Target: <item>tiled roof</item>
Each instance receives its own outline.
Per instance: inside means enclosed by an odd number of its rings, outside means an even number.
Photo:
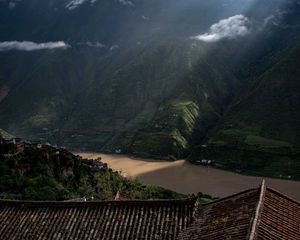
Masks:
[[[246,191],[203,206],[200,208],[195,221],[188,227],[180,233],[178,239],[183,240],[217,240],[221,239],[240,240],[240,239],[259,240],[263,239],[270,240],[300,240],[300,203],[287,197],[280,193],[270,188],[266,187],[264,181],[260,188]]]
[[[0,240],[13,239],[17,240],[30,239],[70,239],[137,240],[159,240],[171,239],[188,240],[238,240],[242,239],[257,240],[300,240],[300,203],[287,197],[280,193],[268,187],[263,183],[260,188],[248,190],[203,206],[196,208],[196,198],[180,200],[146,201],[114,201],[92,202],[34,202],[0,201]]]
[[[249,227],[255,214],[257,202],[258,202],[260,193],[259,189],[252,189],[215,202],[201,207],[194,223],[178,236],[180,240],[189,240],[208,239],[212,240],[223,239],[231,239],[233,240],[246,239],[249,232]]]
[[[105,240],[116,239],[120,240],[147,239],[175,239],[180,231],[184,229],[191,223],[196,199],[161,201],[115,201],[93,202],[28,202],[6,201],[0,201],[0,240],[50,239],[101,239]]]
[[[300,203],[287,197],[276,191],[272,189],[268,188],[267,189],[264,197],[262,211],[258,222],[257,233],[257,239],[300,239]]]

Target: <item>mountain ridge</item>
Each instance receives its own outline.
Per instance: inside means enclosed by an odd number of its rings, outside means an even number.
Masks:
[[[258,1],[248,0],[243,6],[241,1],[189,1],[169,0],[162,3],[158,1],[132,1],[127,6],[118,1],[102,1],[88,2],[70,10],[65,7],[70,1],[61,2],[53,0],[46,5],[40,2],[31,0],[30,4],[20,1],[10,10],[6,1],[0,2],[0,21],[9,25],[0,24],[0,41],[17,41],[19,48],[24,48],[24,40],[33,41],[32,46],[37,49],[43,43],[63,41],[68,47],[29,51],[0,51],[0,126],[18,135],[76,149],[112,152],[116,151],[148,157],[171,159],[186,158],[197,160],[203,156],[197,153],[201,145],[219,144],[243,149],[245,145],[257,146],[257,151],[275,145],[274,154],[280,152],[281,147],[297,148],[299,140],[299,120],[298,69],[299,41],[300,33],[299,2],[295,0]],[[235,20],[239,21],[244,32],[236,32],[237,36],[222,36],[224,30],[221,25]],[[198,36],[212,36],[217,35],[221,39],[215,42],[200,41]],[[25,21],[18,25],[16,16]],[[223,164],[222,159],[215,159]],[[229,163],[232,157],[229,153]],[[28,14],[34,10],[35,14]]]

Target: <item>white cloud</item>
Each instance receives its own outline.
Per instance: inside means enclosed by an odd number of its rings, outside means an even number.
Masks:
[[[282,11],[278,9],[275,13],[269,16],[264,19],[263,27],[267,27],[267,26],[271,25],[279,27],[286,28],[288,27],[288,25],[283,23],[283,21],[285,17],[285,15],[289,13],[288,11]]]
[[[264,19],[264,24],[263,25],[264,27],[268,25],[270,22],[274,23],[275,16],[273,15],[271,15],[267,17]]]
[[[18,3],[22,1],[23,0],[0,0],[0,4],[2,2],[7,3],[8,8],[10,9],[14,9],[17,5]]]
[[[81,5],[88,2],[92,5],[93,4],[98,0],[73,0],[69,2],[66,6],[67,9],[71,10],[75,9]]]
[[[119,48],[119,45],[114,45],[110,47],[110,51],[111,51],[115,50]]]
[[[54,42],[41,43],[37,43],[29,41],[21,41],[23,42],[15,41],[8,41],[4,42],[0,42],[0,51],[18,50],[21,51],[32,51],[48,49],[55,49],[60,48],[64,49],[70,47],[69,45],[62,41]]]
[[[150,19],[151,18],[144,16],[146,15],[142,15],[141,18],[145,21],[149,21]]]
[[[129,0],[119,0],[120,3],[124,5],[131,6],[135,6],[133,2]]]
[[[9,9],[11,9],[15,8],[16,4],[15,2],[9,2]]]
[[[98,42],[92,42],[88,41],[86,42],[79,42],[78,45],[82,45],[90,47],[99,48],[104,48],[105,46],[106,45],[102,43],[97,41]]]
[[[250,23],[249,19],[246,17],[242,15],[236,15],[225,19],[221,20],[217,23],[212,25],[210,28],[209,32],[193,37],[191,38],[198,40],[206,42],[216,42],[223,39],[233,39],[238,37],[247,35],[250,31],[249,27]]]

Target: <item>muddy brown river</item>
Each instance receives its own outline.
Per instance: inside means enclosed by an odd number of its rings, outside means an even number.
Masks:
[[[123,176],[139,179],[142,183],[162,186],[180,193],[189,194],[201,192],[217,197],[225,197],[250,188],[258,187],[262,181],[261,177],[246,176],[231,172],[208,167],[193,165],[183,160],[179,160],[174,162],[153,160],[149,159],[137,159],[132,157],[120,155],[111,155],[96,153],[81,153],[78,154],[85,158],[95,159],[101,157],[103,162],[107,163],[109,167],[117,171],[120,171]],[[266,178],[267,186],[271,187],[299,201],[300,201],[300,182],[294,181],[275,179]]]

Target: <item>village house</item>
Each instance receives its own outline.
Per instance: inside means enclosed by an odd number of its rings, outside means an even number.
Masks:
[[[23,140],[20,138],[13,137],[9,136],[3,136],[0,141],[1,144],[6,145],[7,149],[6,150],[7,152],[3,155],[6,157],[10,157],[15,155],[19,153],[20,152],[24,151],[25,146]]]
[[[121,154],[122,152],[122,150],[120,149],[116,149],[115,152],[117,154]]]
[[[24,151],[25,147],[25,145],[24,141],[20,138],[14,138],[14,140],[13,140],[16,147],[16,151],[19,152],[20,152]]]
[[[4,144],[7,144],[12,143],[13,145],[13,138],[9,136],[3,136],[3,138],[2,139]]]
[[[42,149],[43,145],[40,143],[39,143],[36,145],[37,149]]]
[[[196,161],[196,165],[197,164],[208,166],[212,166],[215,162],[212,160],[203,159],[201,160]]]
[[[76,200],[65,202],[48,202],[0,201],[0,235],[2,240],[45,239],[81,239],[130,240],[153,240],[157,239],[200,240],[231,239],[238,240],[247,239],[251,240],[262,239],[274,240],[281,239],[288,240],[300,240],[300,203],[266,186],[264,182],[259,188],[250,189],[205,205],[200,205],[197,197],[179,200],[151,200],[145,201],[120,199],[120,194],[110,201],[88,201]]]

